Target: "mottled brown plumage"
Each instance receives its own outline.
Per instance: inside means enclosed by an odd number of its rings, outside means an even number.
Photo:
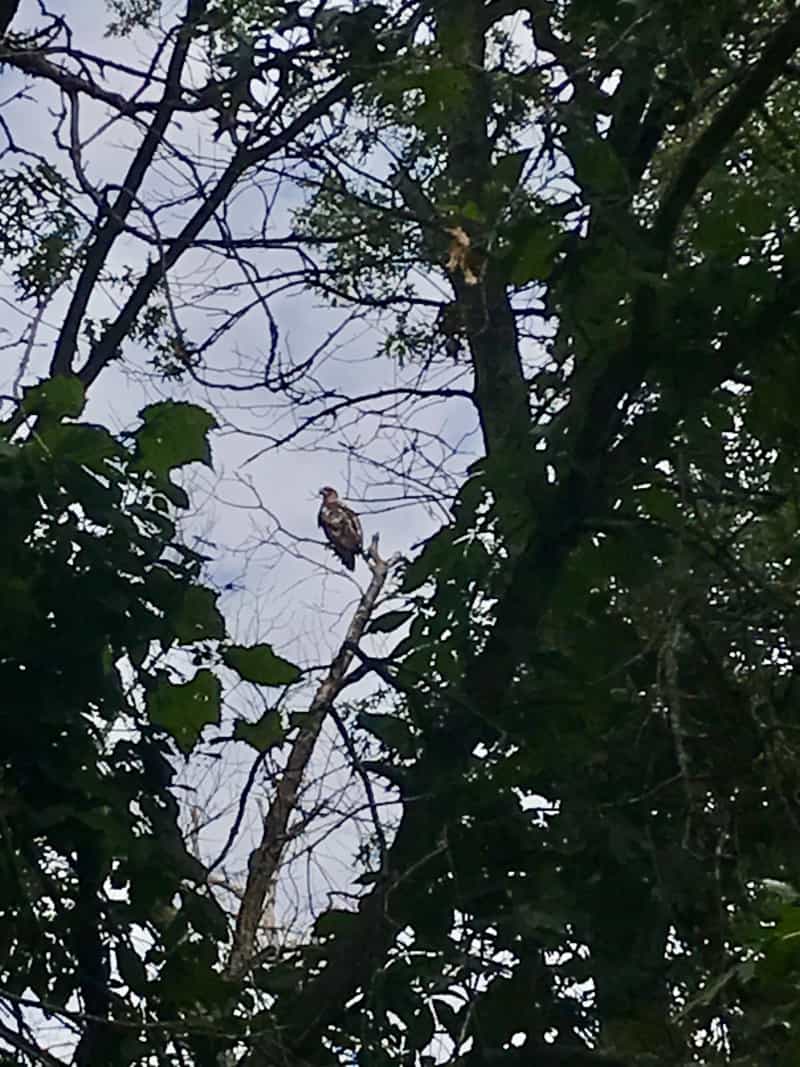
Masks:
[[[321,489],[322,503],[318,515],[318,523],[334,552],[347,568],[352,571],[355,569],[356,556],[363,554],[363,532],[358,516],[353,510],[341,502],[335,489],[327,486]]]

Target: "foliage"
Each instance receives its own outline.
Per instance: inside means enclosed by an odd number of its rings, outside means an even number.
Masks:
[[[126,444],[100,426],[72,420],[81,414],[83,389],[77,379],[54,378],[28,391],[23,407],[38,418],[30,437],[0,445],[0,488],[4,516],[0,585],[4,610],[0,633],[0,668],[5,710],[2,752],[2,994],[19,1006],[37,999],[51,1010],[67,1009],[77,993],[90,1022],[78,1046],[78,1062],[137,1063],[142,1049],[133,1029],[124,1041],[100,1022],[106,1015],[118,1025],[159,1018],[164,1025],[147,1053],[169,1063],[176,1047],[192,1048],[199,1062],[214,1062],[213,1050],[225,1045],[225,1032],[208,1023],[229,995],[218,972],[218,939],[226,935],[226,920],[207,888],[203,865],[186,849],[172,787],[178,765],[174,745],[188,755],[205,725],[219,721],[221,685],[210,669],[187,672],[173,651],[196,652],[205,663],[219,660],[218,647],[229,663],[237,646],[224,647],[225,628],[211,591],[199,584],[202,559],[178,541],[169,498],[176,495],[171,473],[190,460],[207,456],[208,415],[191,405],[165,403],[143,411],[141,424]],[[238,648],[239,657],[266,654]],[[262,681],[280,681],[262,670]]]
[[[68,142],[74,181],[27,157],[2,178],[3,247],[21,304],[40,310],[67,279],[73,283],[46,380],[8,400],[0,453],[2,508],[0,666],[9,720],[2,747],[0,1001],[12,1010],[37,1004],[77,1029],[76,1063],[238,1064],[507,1065],[795,1064],[800,1053],[797,936],[800,804],[797,698],[798,624],[800,216],[796,176],[800,13],[794,5],[716,0],[703,8],[613,0],[325,5],[192,3],[162,38],[170,59],[155,62],[137,95],[108,92],[64,33],[65,67],[50,46],[62,23],[3,42],[3,61],[62,90],[64,130],[79,119],[76,97],[102,103],[139,139],[123,183],[89,190],[79,139]],[[174,515],[190,501],[171,473],[188,462],[210,463],[211,414],[184,399],[148,405],[130,437],[81,420],[85,390],[118,359],[135,362],[140,344],[160,377],[278,398],[292,425],[271,447],[300,438],[374,467],[399,490],[450,491],[427,404],[468,399],[477,415],[483,452],[447,500],[449,519],[401,569],[391,609],[368,621],[374,601],[364,600],[307,710],[284,714],[285,691],[307,676],[264,644],[234,645],[198,555],[179,542]],[[255,722],[238,717],[230,739],[247,743],[253,761],[222,859],[241,833],[253,783],[266,765],[269,796],[238,892],[219,895],[179,829],[174,768],[220,731],[223,685],[232,676],[271,689]],[[323,912],[278,943],[263,926],[287,852],[334,799],[307,806],[301,793],[313,753],[331,737],[369,816],[356,874]],[[287,364],[269,298],[302,290],[384,331],[373,369],[385,384],[356,396],[325,376],[334,341]],[[253,306],[263,310],[270,350],[250,372],[219,359],[221,342]],[[293,190],[288,231],[276,237],[271,200],[258,229],[235,221],[236,191],[256,192],[273,177]],[[214,277],[193,304],[173,268],[196,252],[241,269],[244,282]],[[118,33],[172,16],[155,4],[113,2]],[[31,1063],[48,1062],[23,1016],[0,1039]],[[182,124],[200,114],[219,157],[187,147]],[[112,272],[114,243],[122,236],[144,248],[138,267]],[[151,191],[165,163],[186,181],[172,200]],[[368,677],[374,692],[337,709],[339,691]],[[398,443],[391,457],[367,454],[387,425]],[[212,320],[204,341],[186,341],[197,310]],[[97,314],[98,292],[113,277],[115,305]]]
[[[18,172],[5,174],[0,179],[0,226],[3,234],[0,240],[0,259],[14,263],[13,271],[21,296],[42,299],[55,285],[60,283],[74,271],[78,258],[79,220],[71,204],[68,184],[48,163],[41,163],[36,166],[24,165]]]

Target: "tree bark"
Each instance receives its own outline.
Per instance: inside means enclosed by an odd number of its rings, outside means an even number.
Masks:
[[[288,756],[287,764],[263,823],[261,841],[250,857],[246,886],[237,917],[233,946],[228,966],[228,974],[235,979],[245,973],[257,950],[257,934],[268,896],[273,889],[288,839],[288,823],[297,803],[298,794],[307,767],[327,714],[347,680],[346,673],[354,657],[353,647],[360,641],[393,563],[378,557],[376,535],[369,552],[372,577],[351,621],[344,641],[331,664],[328,674],[319,686],[310,705],[305,724],[301,728]]]

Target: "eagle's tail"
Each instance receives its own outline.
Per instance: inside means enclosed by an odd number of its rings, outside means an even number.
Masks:
[[[345,567],[351,571],[355,570],[356,555],[354,551],[340,550],[338,554]]]

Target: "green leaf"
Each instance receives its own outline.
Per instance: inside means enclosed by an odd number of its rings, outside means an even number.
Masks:
[[[259,685],[280,686],[291,684],[300,677],[300,671],[298,667],[274,653],[271,646],[267,644],[259,644],[251,646],[232,645],[222,651],[222,658],[224,663],[239,674],[242,679]]]
[[[254,982],[258,988],[275,995],[294,993],[304,976],[304,972],[299,969],[293,962],[282,962],[267,970],[258,969],[253,976]]]
[[[485,213],[475,201],[468,201],[463,207],[460,213],[466,218],[478,222],[485,222]]]
[[[381,741],[387,748],[397,751],[402,758],[412,758],[416,752],[417,744],[411,729],[405,722],[393,715],[360,712],[357,720],[359,726],[371,733]]]
[[[199,738],[204,726],[212,724],[218,724],[220,720],[220,700],[221,686],[218,678],[208,670],[200,670],[190,682],[183,684],[175,684],[162,679],[158,687],[148,694],[147,711],[151,722],[163,728],[173,737],[181,751],[188,754]]]
[[[463,72],[450,65],[441,65],[418,74],[416,79],[425,96],[425,103],[415,108],[415,118],[422,128],[433,129],[447,115],[457,113],[463,109],[470,86],[469,80]]]
[[[44,415],[57,418],[68,417],[77,417],[83,409],[85,401],[85,390],[79,379],[72,376],[57,376],[32,387],[26,388],[23,395],[22,408],[29,415]]]
[[[500,157],[495,164],[495,178],[503,185],[511,189],[515,189],[519,182],[525,165],[530,155],[530,149],[523,149]]]
[[[229,932],[227,915],[211,894],[187,891],[182,894],[182,910],[196,932],[205,935],[209,935],[221,941],[225,940]]]
[[[72,424],[54,423],[42,431],[41,438],[56,458],[69,460],[87,467],[92,470],[108,474],[109,470],[106,460],[124,455],[124,449],[107,430],[102,427],[86,424]]]
[[[366,872],[354,879],[352,884],[366,886],[375,884],[380,880],[381,876],[378,872]]]
[[[150,640],[144,640],[131,643],[128,649],[128,657],[132,665],[136,668],[141,667],[149,652],[150,644]]]
[[[405,1020],[407,1025],[407,1038],[412,1048],[422,1051],[428,1046],[433,1038],[435,1029],[435,1022],[430,1007],[424,1003],[419,1010],[410,1017]]]
[[[740,224],[748,234],[761,235],[769,229],[774,220],[774,206],[770,202],[769,198],[746,185],[739,184],[738,188],[739,194],[736,199],[735,204]]]
[[[541,220],[536,220],[521,229],[514,239],[511,255],[512,263],[510,274],[510,280],[514,285],[521,286],[533,281],[546,279],[550,273],[559,238],[550,225]]]
[[[331,909],[321,914],[315,922],[314,932],[317,937],[325,937],[334,935],[347,936],[352,932],[354,923],[358,920],[355,912],[340,909]]]
[[[224,620],[216,605],[218,594],[202,586],[188,586],[180,604],[170,616],[176,637],[183,644],[206,639],[222,639],[225,635],[225,625]]]
[[[410,618],[414,615],[414,611],[406,611],[396,610],[387,612],[371,621],[365,628],[365,633],[385,633],[393,631],[399,628]]]
[[[280,716],[274,709],[267,709],[254,724],[241,719],[235,723],[233,739],[246,742],[262,753],[281,743],[285,736]]]
[[[620,159],[607,139],[589,135],[575,140],[570,149],[578,183],[595,193],[614,194],[626,187],[628,179]]]
[[[158,481],[159,489],[175,507],[185,509],[189,507],[190,501],[188,495],[183,488],[175,484],[168,479],[163,478]]]
[[[203,408],[190,403],[165,401],[151,405],[139,412],[144,424],[135,434],[136,446],[136,469],[148,470],[163,478],[174,468],[196,461],[211,466],[211,454],[207,437],[209,430],[216,426],[213,416]]]
[[[133,993],[141,994],[147,986],[146,968],[142,959],[133,949],[124,943],[116,945],[115,952],[116,960],[120,975],[123,981]]]
[[[731,209],[730,201],[725,201],[703,212],[693,236],[694,244],[703,252],[711,254],[731,253],[736,249],[739,253],[745,248],[746,240],[738,225],[738,217]]]
[[[408,564],[403,575],[402,592],[407,593],[414,592],[431,579],[438,570],[446,568],[452,561],[454,553],[453,548],[453,530],[449,527],[445,527],[427,541],[420,554]]]

